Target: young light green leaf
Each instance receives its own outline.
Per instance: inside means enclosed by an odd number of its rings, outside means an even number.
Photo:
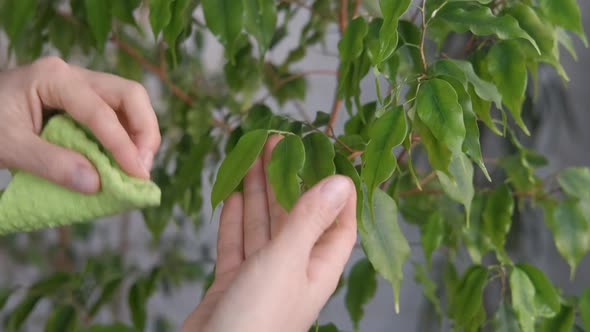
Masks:
[[[370,140],[362,157],[363,164],[361,176],[364,182],[367,186],[367,191],[369,202],[372,202],[373,192],[377,186],[388,179],[393,173],[397,165],[396,159],[393,154],[393,148],[403,142],[406,137],[408,128],[403,107],[400,106],[386,112],[377,119],[375,121],[370,131]]]
[[[374,62],[375,66],[385,61],[391,57],[397,47],[398,41],[398,33],[397,31],[399,18],[405,13],[412,2],[411,0],[380,0],[379,3],[383,17],[383,23],[379,32],[379,52],[377,57]]]
[[[270,45],[276,29],[277,18],[277,14],[275,1],[271,0],[244,0],[244,26],[247,32],[251,34],[257,41],[262,56],[264,54]]]
[[[441,213],[437,211],[430,216],[427,221],[424,225],[421,230],[421,242],[426,260],[428,266],[431,266],[431,262],[432,254],[442,243],[444,239],[445,231],[445,225],[443,217]]]
[[[433,305],[439,319],[440,320],[443,318],[442,314],[443,312],[441,308],[440,297],[437,291],[437,286],[436,282],[429,277],[426,267],[424,265],[416,264],[414,266],[415,275],[414,278],[416,282],[422,286],[422,291],[424,295],[431,303]]]
[[[173,4],[173,1],[165,0],[149,0],[149,6],[150,10],[149,15],[149,19],[152,29],[155,38],[157,39],[159,34],[169,23],[172,17],[171,5]]]
[[[391,283],[394,291],[396,312],[399,312],[399,300],[401,285],[403,278],[403,268],[404,262],[408,259],[410,252],[410,247],[399,226],[397,219],[398,213],[395,201],[383,191],[379,189],[375,189],[373,204],[369,204],[366,193],[367,188],[364,188],[364,201],[363,216],[360,221],[358,229],[361,236],[361,243],[368,258],[377,272]],[[374,213],[374,220],[370,212],[372,209]]]
[[[466,213],[467,223],[469,222],[469,214],[471,209],[471,205],[474,195],[473,177],[474,173],[473,166],[470,160],[463,153],[453,154],[449,167],[449,171],[452,177],[450,177],[445,173],[437,170],[437,176],[446,194],[452,199],[464,205]]]
[[[335,174],[335,170],[334,159],[335,155],[334,146],[326,135],[320,132],[314,132],[302,138],[305,150],[305,162],[301,171],[301,177],[305,186],[310,187],[314,185],[324,178]]]
[[[559,312],[560,308],[559,295],[556,289],[550,281],[541,270],[529,264],[523,263],[515,265],[518,269],[526,274],[534,286],[535,292],[534,300],[535,306],[535,311],[537,316],[546,317],[553,317]]]
[[[590,206],[579,201],[575,200],[567,200],[560,203],[555,207],[545,203],[545,217],[554,236],[556,245],[559,252],[566,260],[570,266],[571,272],[571,277],[573,278],[578,264],[590,249]]]
[[[551,22],[564,28],[572,31],[579,35],[587,47],[588,46],[588,42],[582,22],[581,12],[576,0],[540,0],[540,6],[546,18]]]
[[[348,279],[348,286],[345,298],[346,307],[353,323],[354,331],[358,331],[360,322],[364,314],[363,306],[367,304],[375,295],[377,288],[377,284],[376,273],[369,260],[365,259],[361,259],[351,269]]]
[[[207,26],[216,37],[225,47],[227,55],[232,59],[236,51],[236,43],[241,33],[243,24],[244,8],[243,1],[239,0],[202,0],[202,6]]]
[[[419,87],[416,99],[416,105],[417,113],[420,119],[432,133],[434,137],[449,148],[452,152],[460,152],[465,136],[465,128],[463,120],[463,112],[461,106],[458,102],[458,98],[457,94],[451,85],[446,81],[439,79],[434,79],[423,82]]]
[[[211,194],[212,207],[214,208],[231,194],[239,184],[250,168],[260,153],[266,141],[268,134],[267,130],[254,130],[241,137],[236,146],[227,156],[220,166]]]
[[[579,303],[579,308],[581,320],[586,331],[590,331],[590,288],[586,288],[583,292],[580,298]]]
[[[111,17],[109,1],[99,0],[85,0],[86,17],[90,28],[96,41],[98,50],[102,51],[107,40],[109,33],[111,30]]]
[[[584,167],[571,167],[573,168],[568,168],[561,171],[558,176],[558,181],[560,185],[564,192],[568,194],[569,196],[584,200],[590,203],[590,168]]]
[[[515,121],[528,136],[530,134],[523,121],[521,115],[527,82],[527,72],[525,59],[517,44],[513,42],[504,41],[498,43],[493,46],[486,57],[487,67],[492,78],[502,95],[504,103],[511,113]]]
[[[279,142],[273,150],[271,160],[268,165],[267,175],[274,191],[278,202],[289,212],[300,195],[300,183],[297,175],[303,167],[305,162],[305,149],[300,137],[293,135],[288,135]]]
[[[493,191],[487,198],[483,213],[483,228],[485,233],[495,248],[500,260],[506,259],[504,249],[505,240],[512,224],[512,217],[514,210],[514,200],[510,188],[504,184]]]
[[[496,314],[494,318],[493,327],[494,325],[494,331],[501,332],[522,332],[520,328],[513,308],[509,304],[505,303],[501,303]]]
[[[488,269],[478,265],[472,265],[465,273],[455,288],[451,299],[449,313],[450,317],[453,318],[458,326],[463,326],[467,324],[475,317],[476,317],[483,307],[482,298],[484,289],[487,283]]]
[[[191,8],[190,4],[190,0],[176,0],[172,2],[170,9],[171,13],[169,24],[165,25],[163,29],[163,36],[172,54],[173,62],[176,65],[176,41],[178,37],[186,26],[191,14],[189,9]]]
[[[46,323],[44,332],[71,332],[75,330],[77,321],[76,322],[77,313],[75,308],[71,305],[60,305],[55,308],[50,315]]]
[[[519,321],[519,324],[523,332],[533,332],[536,318],[535,299],[535,288],[533,284],[526,273],[515,266],[511,271],[509,280],[512,297],[512,302],[514,310]]]
[[[539,49],[535,40],[520,27],[518,21],[509,15],[497,16],[493,14],[490,8],[475,4],[467,6],[460,3],[450,4],[442,8],[437,15],[436,18],[443,20],[451,26],[454,31],[461,32],[471,31],[474,35],[481,36],[495,35],[502,40],[519,39],[519,38],[528,40],[535,48],[540,53]]]

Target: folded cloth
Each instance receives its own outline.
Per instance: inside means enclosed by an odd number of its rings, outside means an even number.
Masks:
[[[81,194],[55,184],[47,180],[23,171],[16,171],[13,178],[0,198],[0,234],[27,231],[87,221],[139,208],[151,207],[160,205],[161,193],[159,187],[151,181],[135,178],[126,174],[103,148],[97,144],[86,129],[75,122],[68,116],[60,115],[51,118],[43,130],[41,137],[52,143],[78,152],[85,156],[93,163],[99,174],[101,183],[100,192],[92,195]]]

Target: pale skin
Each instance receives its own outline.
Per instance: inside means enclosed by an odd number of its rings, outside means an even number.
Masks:
[[[277,202],[270,186],[267,182],[265,170],[273,149],[282,137],[272,136],[244,180],[244,193],[234,193],[224,203],[219,226],[215,280],[201,302],[184,322],[181,331],[230,332],[268,331],[297,332],[307,331],[335,289],[356,240],[356,194],[351,180],[342,176],[333,176],[325,179],[305,192],[289,214]],[[80,154],[48,143],[38,136],[41,130],[43,113],[56,109],[63,110],[79,122],[87,126],[127,173],[136,177],[147,179],[161,140],[156,117],[147,92],[140,84],[108,74],[95,72],[68,64],[57,58],[52,57],[0,74],[0,168],[23,169],[83,194],[91,194],[100,190],[100,179],[92,164]]]

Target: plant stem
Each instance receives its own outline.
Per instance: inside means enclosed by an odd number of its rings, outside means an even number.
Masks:
[[[426,12],[425,8],[426,0],[422,0],[422,4],[419,10],[421,11],[422,16],[421,33],[420,50],[420,54],[423,70],[423,74],[425,75],[427,71],[427,63],[424,48],[425,41],[427,29]]]

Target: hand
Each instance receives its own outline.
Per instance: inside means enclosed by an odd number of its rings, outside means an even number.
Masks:
[[[98,191],[100,187],[99,175],[91,163],[80,154],[46,142],[38,136],[42,128],[42,112],[60,108],[70,114],[75,120],[89,128],[105,148],[110,151],[121,167],[129,174],[136,177],[148,179],[154,155],[160,144],[160,135],[156,117],[148,96],[141,84],[108,74],[90,71],[67,63],[58,58],[48,57],[39,60],[30,65],[18,68],[0,74],[0,158],[0,168],[11,168],[22,169],[48,179],[58,184],[83,193],[93,193]]]
[[[256,161],[245,178],[243,194],[235,193],[226,200],[220,219],[215,280],[201,303],[183,324],[182,332],[234,332],[266,331],[297,332],[307,331],[335,289],[356,240],[356,194],[352,180],[342,176],[335,176],[325,179],[303,194],[290,213],[286,213],[276,201],[270,185],[266,182],[265,167],[270,159],[272,150],[281,138],[274,136],[267,142],[263,156]]]

